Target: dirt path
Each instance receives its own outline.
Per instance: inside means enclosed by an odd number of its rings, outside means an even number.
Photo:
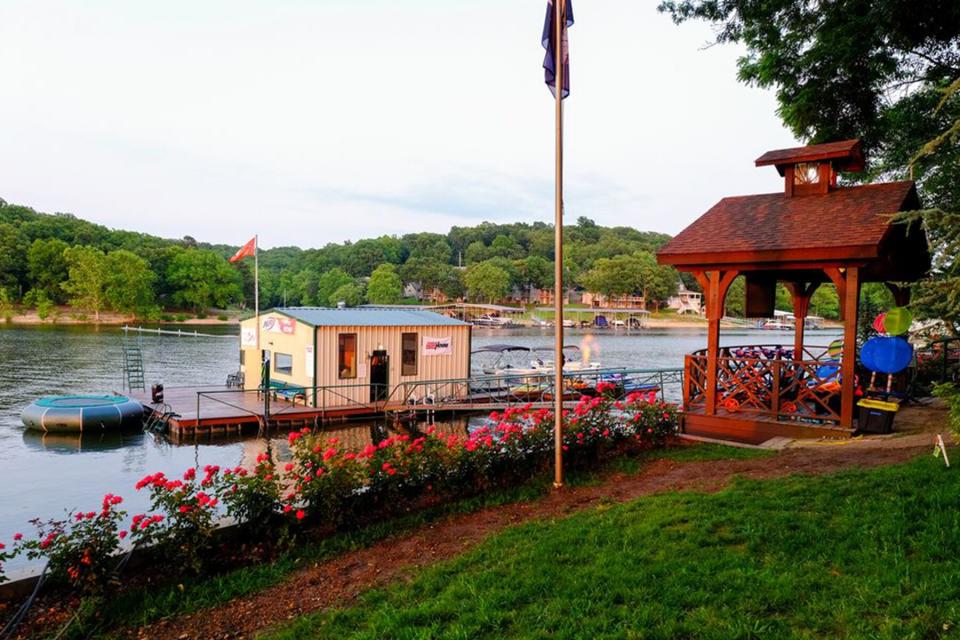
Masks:
[[[905,461],[932,449],[925,446],[878,449],[849,447],[786,450],[773,457],[742,460],[699,462],[676,462],[663,460],[652,463],[636,475],[612,475],[599,485],[562,490],[532,502],[507,505],[449,518],[413,531],[337,557],[297,572],[276,586],[212,609],[156,623],[145,628],[130,630],[123,637],[178,640],[199,639],[252,638],[259,632],[306,613],[348,603],[363,592],[409,576],[414,569],[454,557],[477,545],[487,537],[515,524],[531,520],[561,517],[606,501],[623,502],[659,492],[681,490],[718,491],[737,475],[757,479],[780,477],[796,473],[825,474],[854,467],[872,467]]]

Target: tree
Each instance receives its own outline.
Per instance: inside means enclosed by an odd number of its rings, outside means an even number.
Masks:
[[[230,265],[224,257],[212,251],[194,248],[190,248],[177,255],[171,262],[166,279],[175,289],[173,295],[174,302],[197,311],[203,311],[213,306],[224,307],[239,302],[242,296],[240,273]]]
[[[532,255],[519,262],[518,266],[521,280],[523,285],[528,288],[528,292],[534,288],[541,289],[552,286],[554,281],[553,264],[552,262],[540,256]]]
[[[860,138],[871,162],[871,171],[847,180],[916,179],[923,204],[931,209],[922,216],[936,261],[931,277],[919,283],[914,305],[920,317],[943,319],[960,332],[960,271],[956,231],[960,215],[960,148],[960,4],[953,0],[918,2],[911,0],[838,0],[828,3],[775,0],[760,3],[747,0],[664,0],[659,10],[670,13],[677,23],[697,18],[717,24],[718,42],[740,42],[748,51],[739,61],[739,77],[743,82],[776,89],[781,119],[799,138],[812,142]]]
[[[348,307],[354,307],[363,304],[365,300],[365,292],[363,286],[355,282],[350,282],[339,287],[331,296],[331,305],[338,305],[341,303]]]
[[[659,7],[678,23],[693,19],[716,23],[718,43],[739,42],[748,50],[738,61],[740,81],[776,89],[780,116],[798,137],[816,142],[860,137],[868,149],[882,148],[889,136],[892,116],[909,96],[945,86],[960,73],[960,48],[956,47],[960,30],[960,4],[952,0],[935,0],[919,3],[912,0],[838,0],[829,4],[786,0],[755,2],[748,0],[664,0]]]
[[[402,255],[402,244],[396,237],[383,236],[375,239],[363,239],[347,247],[345,256],[343,260],[343,266],[346,271],[355,277],[362,277],[369,276],[376,267],[385,262],[400,264]]]
[[[640,290],[644,298],[645,304],[652,304],[656,310],[672,296],[677,293],[679,278],[677,271],[669,266],[662,266],[658,264],[654,255],[645,251],[644,250],[633,255],[640,265]]]
[[[579,282],[589,291],[612,297],[633,294],[641,290],[643,282],[641,271],[644,267],[642,261],[635,256],[629,256],[625,255],[612,258],[602,258],[596,261],[592,269],[580,275]]]
[[[337,299],[336,292],[344,286],[355,282],[354,278],[341,269],[337,268],[333,268],[321,275],[318,280],[316,290],[316,299],[318,304],[335,306],[339,300]]]
[[[13,225],[0,222],[0,286],[16,292],[18,296],[22,291],[22,279],[24,262],[22,244],[17,228]],[[5,205],[4,210],[12,208]]]
[[[468,265],[479,263],[491,257],[488,247],[483,242],[478,240],[473,242],[467,246],[463,257]]]
[[[65,255],[68,266],[68,278],[62,285],[63,289],[69,296],[69,303],[73,306],[90,313],[94,314],[95,320],[100,321],[100,312],[104,306],[105,300],[104,293],[107,275],[106,257],[102,251],[86,246],[77,246],[66,249]]]
[[[503,299],[510,292],[511,280],[510,274],[504,269],[491,261],[485,261],[469,267],[464,278],[467,294],[472,301],[479,301],[496,302]]]
[[[374,270],[370,277],[367,287],[367,298],[370,303],[377,304],[396,304],[402,299],[403,291],[403,283],[394,265],[387,263],[383,263]]]
[[[157,276],[150,268],[146,260],[129,251],[120,249],[107,254],[106,259],[107,274],[105,284],[105,300],[112,309],[122,313],[143,313],[156,303],[153,285]]]
[[[34,240],[27,252],[27,277],[31,289],[37,291],[43,291],[48,298],[55,302],[64,302],[65,296],[61,285],[68,277],[68,265],[66,257],[67,243],[56,238]]]

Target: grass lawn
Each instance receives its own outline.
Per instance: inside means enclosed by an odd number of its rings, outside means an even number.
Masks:
[[[424,570],[411,581],[366,594],[354,607],[306,616],[268,637],[276,640],[311,638],[704,638],[726,640],[741,638],[960,638],[960,471],[944,469],[941,461],[925,456],[907,464],[828,476],[738,482],[718,494],[670,493],[619,505],[607,505],[555,521],[529,523],[506,530],[460,558]]]
[[[492,492],[315,541],[306,540],[274,562],[242,568],[220,575],[180,583],[176,581],[163,585],[129,591],[105,601],[96,603],[101,619],[95,630],[79,623],[75,628],[77,638],[89,633],[110,637],[110,630],[122,627],[148,625],[159,618],[198,611],[271,587],[302,567],[354,549],[365,547],[392,535],[400,534],[442,518],[504,504],[537,499],[549,492],[551,476],[547,474],[517,487]],[[638,456],[617,458],[610,461],[600,471],[572,473],[568,479],[570,485],[588,485],[600,482],[609,472],[636,473],[653,460],[698,461],[739,459],[774,455],[770,451],[706,444],[653,451]]]

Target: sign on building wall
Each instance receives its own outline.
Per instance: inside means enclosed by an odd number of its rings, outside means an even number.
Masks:
[[[292,318],[269,316],[262,318],[261,325],[263,332],[278,333],[289,335],[294,334],[296,329],[296,320]]]
[[[241,346],[247,348],[255,348],[257,345],[257,336],[255,327],[241,328]]]
[[[313,345],[307,345],[305,348],[305,375],[310,378],[314,378],[314,365],[315,361],[314,354],[314,349]]]
[[[425,356],[447,356],[452,354],[452,338],[448,337],[444,338],[424,337],[423,342],[422,354]]]

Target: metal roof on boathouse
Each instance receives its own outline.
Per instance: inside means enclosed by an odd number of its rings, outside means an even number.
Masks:
[[[433,312],[419,309],[408,309],[368,307],[354,308],[301,307],[278,307],[261,313],[276,312],[293,318],[308,325],[316,327],[332,327],[336,326],[351,327],[367,327],[452,326],[467,326],[468,323]]]

